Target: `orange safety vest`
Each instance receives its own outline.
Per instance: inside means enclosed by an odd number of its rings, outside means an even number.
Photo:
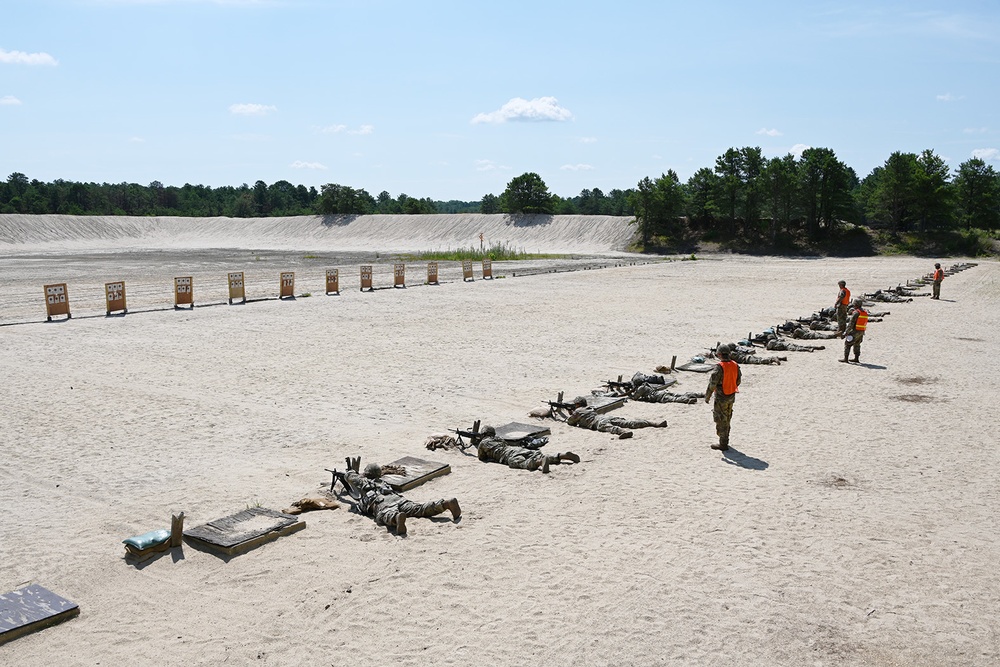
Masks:
[[[841,299],[840,304],[845,305],[849,305],[851,300],[851,293],[848,288],[844,287],[843,289],[844,293],[844,297]]]
[[[723,369],[722,390],[725,395],[731,395],[738,392],[737,380],[738,370],[738,366],[736,362],[732,361],[720,361],[719,364]]]
[[[933,279],[935,281],[942,281],[944,276],[943,271],[942,269],[937,269],[934,274]]]
[[[862,309],[859,308],[858,312],[858,316],[854,326],[854,331],[865,331],[866,329],[868,318],[868,313]]]

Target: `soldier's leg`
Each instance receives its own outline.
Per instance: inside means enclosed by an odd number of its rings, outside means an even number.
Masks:
[[[451,511],[454,520],[461,516],[461,511],[457,499],[453,498],[449,500],[443,499],[422,503],[417,503],[412,501],[406,500],[399,504],[398,509],[400,514],[410,517],[429,518],[440,514],[447,510]]]
[[[527,470],[532,471],[536,470],[544,465],[544,455],[538,451],[526,451],[511,455],[505,462],[510,468]]]
[[[608,420],[618,426],[627,429],[636,429],[652,427],[667,427],[667,421],[653,422],[649,420],[639,419],[632,420],[622,417],[613,417]]]
[[[852,346],[852,341],[847,341],[845,337],[843,358],[837,361],[844,362],[848,362],[849,353]]]
[[[401,534],[405,534],[406,530],[405,525],[405,514],[399,511],[398,505],[380,507],[376,512],[374,517],[377,524],[396,529],[397,533]]]
[[[859,335],[856,335],[853,344],[854,359],[853,357],[852,362],[859,362],[860,351],[862,342],[864,337],[863,333]]]
[[[632,437],[632,432],[620,427],[613,422],[614,419],[621,419],[619,418],[610,418],[612,419],[603,420],[596,426],[596,430],[602,432],[611,433],[619,436],[620,439],[626,439]]]

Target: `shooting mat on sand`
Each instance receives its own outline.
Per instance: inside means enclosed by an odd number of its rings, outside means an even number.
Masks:
[[[496,436],[508,442],[515,442],[531,438],[535,438],[551,434],[551,430],[545,426],[521,423],[517,422],[512,422],[496,427]]]
[[[717,364],[713,363],[701,363],[692,361],[676,367],[679,370],[681,370],[702,373],[708,373],[712,371]]]
[[[382,480],[397,492],[405,491],[420,485],[434,478],[451,472],[450,465],[425,460],[414,457],[407,456],[390,463],[385,467],[394,466],[405,470],[405,475],[391,474],[382,475]]]
[[[228,555],[236,555],[283,536],[304,529],[307,525],[294,516],[266,508],[253,507],[232,515],[217,519],[184,532],[184,536],[192,546],[199,547]]]
[[[627,398],[623,396],[591,396],[586,399],[586,403],[587,407],[592,407],[597,413],[605,413],[623,406]]]
[[[0,645],[22,636],[64,621],[79,615],[78,605],[60,596],[37,584],[33,584],[0,596]]]

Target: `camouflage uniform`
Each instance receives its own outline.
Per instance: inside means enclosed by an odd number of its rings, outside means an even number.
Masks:
[[[839,289],[835,306],[837,325],[836,330],[838,334],[842,333],[846,328],[846,324],[848,308],[848,304],[842,303],[847,293],[846,286]]]
[[[780,365],[781,360],[777,357],[771,356],[763,357],[741,351],[738,348],[730,353],[730,359],[740,364],[757,365]]]
[[[533,471],[543,466],[547,460],[550,464],[559,462],[559,457],[548,456],[539,451],[511,445],[504,440],[496,437],[487,437],[479,441],[477,448],[478,457],[480,461],[501,463],[511,468]]]
[[[357,506],[361,513],[374,519],[378,525],[397,527],[397,516],[414,517],[431,517],[443,513],[448,507],[449,501],[443,499],[424,503],[416,503],[405,498],[394,491],[386,483],[370,479],[354,471],[348,471],[345,476],[349,486],[359,497]]]
[[[792,337],[796,339],[818,340],[821,339],[832,339],[840,337],[836,332],[827,332],[815,331],[801,327],[798,327],[791,332]]]
[[[932,286],[932,299],[939,300],[940,296],[940,290],[941,284],[943,277],[943,271],[939,279],[937,271],[940,270],[940,265],[936,263],[934,278]]]
[[[723,373],[723,368],[720,363],[712,372],[706,392],[706,396],[714,395],[713,416],[721,446],[728,447],[732,414],[736,394],[726,395],[723,391],[722,385]],[[742,378],[741,370],[737,364],[737,372],[736,383],[738,387]]]
[[[775,338],[770,338],[765,345],[766,349],[772,351],[789,351],[812,352],[815,350],[822,350],[826,348],[822,345],[818,346],[809,346],[796,344],[783,339]],[[846,317],[845,319],[845,327],[846,325]]]
[[[574,410],[565,422],[569,425],[587,429],[610,433],[624,437],[629,437],[631,433],[630,429],[634,429],[650,427],[663,427],[667,426],[666,422],[654,422],[642,419],[636,420],[630,420],[623,417],[607,417],[600,414],[590,407],[582,407]]]
[[[694,404],[700,399],[704,399],[704,394],[700,394],[691,392],[677,394],[672,392],[661,386],[643,383],[632,393],[631,398],[635,400],[654,403],[679,403]]]
[[[845,334],[844,357],[843,361],[847,361],[849,353],[853,348],[854,356],[854,362],[859,360],[861,344],[864,337],[865,331],[856,331],[855,328],[858,317],[860,313],[858,309],[852,309]],[[847,340],[849,336],[852,340]]]

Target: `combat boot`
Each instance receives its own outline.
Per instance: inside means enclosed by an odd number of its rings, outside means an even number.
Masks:
[[[852,360],[851,358],[851,362],[856,363],[860,363],[859,356],[855,356]]]

